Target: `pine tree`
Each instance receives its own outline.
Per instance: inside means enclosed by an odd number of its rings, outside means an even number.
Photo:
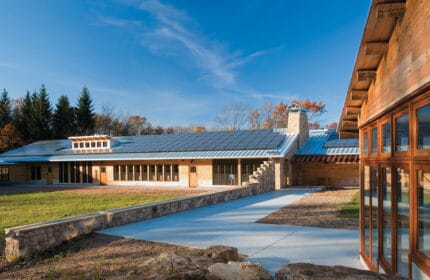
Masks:
[[[32,127],[33,135],[35,139],[33,140],[44,140],[52,138],[52,108],[44,85],[43,84],[39,92],[40,93],[34,92],[32,98],[31,115],[33,119],[34,127]]]
[[[11,115],[11,104],[10,100],[8,96],[8,91],[7,93],[6,89],[3,89],[0,100],[0,128],[4,127],[7,124],[11,123],[12,120]]]
[[[34,120],[32,117],[32,99],[28,90],[26,94],[22,100],[20,104],[14,108],[13,115],[13,124],[16,128],[19,134],[22,135],[24,145],[34,141],[34,137],[33,133],[32,128],[34,124]]]
[[[63,95],[59,98],[56,109],[53,115],[53,133],[55,139],[63,139],[74,134],[75,133],[73,128],[74,126],[74,115],[67,96]]]
[[[78,102],[77,115],[77,128],[80,135],[89,135],[94,133],[95,127],[95,119],[94,110],[91,97],[89,92],[86,86],[84,86],[80,97]]]

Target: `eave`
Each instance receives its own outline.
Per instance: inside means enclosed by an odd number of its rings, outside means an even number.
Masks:
[[[403,16],[405,9],[406,0],[374,0],[371,5],[355,64],[341,114],[337,131],[341,138],[357,138],[359,130],[358,122],[362,106],[367,101],[369,88],[373,82],[377,79],[377,69],[382,59],[388,51],[388,43],[394,30],[397,20]]]

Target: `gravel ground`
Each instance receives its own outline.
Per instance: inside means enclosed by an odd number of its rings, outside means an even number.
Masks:
[[[354,218],[338,218],[338,212],[344,204],[348,203],[358,191],[358,189],[327,188],[308,195],[300,200],[281,209],[259,220],[258,222],[274,224],[282,224],[330,228],[345,229],[352,229],[357,230],[359,227],[359,220]]]

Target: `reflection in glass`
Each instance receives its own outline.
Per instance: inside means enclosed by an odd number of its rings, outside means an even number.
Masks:
[[[387,153],[391,152],[391,127],[390,123],[387,123],[382,126],[382,151],[383,153]]]
[[[377,153],[378,151],[377,134],[377,128],[372,128],[371,133],[371,153]]]
[[[372,229],[371,233],[372,237],[372,254],[371,252],[372,258],[372,263],[377,267],[378,249],[378,205],[378,172],[377,167],[371,167],[370,173],[371,177],[370,176],[371,182],[370,180],[371,186],[371,223]]]
[[[409,119],[408,114],[405,114],[395,120],[396,132],[396,151],[407,151],[409,148]]]
[[[426,256],[430,258],[430,171],[419,170],[417,173],[417,180],[418,202],[419,207],[418,216],[418,250]]]
[[[364,133],[363,136],[363,154],[368,154],[368,133]]]
[[[396,184],[397,206],[397,271],[400,276],[408,277],[408,264],[409,242],[409,174],[408,170],[397,168],[395,176],[396,176]]]
[[[425,106],[418,109],[417,112],[418,136],[417,134],[417,149],[422,150],[426,149],[430,149],[430,104]]]
[[[370,167],[368,166],[364,166],[364,214],[363,212],[364,218],[364,249],[367,256],[370,256],[370,212],[370,179]]]
[[[383,203],[382,208],[383,206],[382,219],[382,238],[383,238],[382,242],[383,246],[382,250],[382,254],[386,261],[391,264],[392,260],[392,256],[391,252],[392,248],[391,226],[392,222],[392,217],[391,212],[392,208],[391,201],[392,194],[391,173],[391,168],[382,168],[382,195]]]

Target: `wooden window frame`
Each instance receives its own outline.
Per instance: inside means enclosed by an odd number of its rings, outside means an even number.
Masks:
[[[379,158],[379,141],[380,143],[379,136],[380,133],[378,125],[375,123],[372,124],[372,125],[368,127],[369,143],[369,158],[375,159]],[[373,144],[374,146],[373,136],[372,131],[373,133],[373,129],[376,129],[376,143],[377,147],[376,148],[376,152],[372,152]]]
[[[379,263],[386,273],[392,274],[394,270],[393,271],[394,255],[394,236],[393,225],[396,223],[393,223],[394,216],[393,213],[394,213],[393,208],[394,202],[393,195],[394,197],[393,185],[393,181],[394,177],[393,172],[393,166],[389,163],[381,163],[379,167],[378,187],[379,193],[378,191],[379,198],[378,196],[379,205],[382,206],[378,208],[378,250],[379,254],[378,257]],[[391,264],[387,261],[383,254],[383,203],[383,198],[382,194],[383,186],[382,181],[383,183],[382,170],[385,168],[389,168],[391,171],[390,175],[391,185],[391,221],[390,225],[391,243]]]
[[[430,149],[422,150],[417,149],[418,143],[417,144],[418,136],[417,110],[425,106],[430,105],[430,92],[428,92],[428,93],[419,98],[420,99],[411,103],[410,118],[409,123],[410,121],[410,134],[412,137],[410,145],[410,148],[412,152],[412,156],[418,158],[426,158],[430,157]]]
[[[378,143],[379,145],[378,150],[379,158],[388,158],[392,156],[393,148],[393,124],[392,120],[391,115],[389,115],[379,121],[378,122],[378,134],[377,132],[378,138]],[[390,151],[388,152],[383,152],[383,140],[384,134],[383,126],[387,124],[391,125],[390,126],[390,133],[389,138],[390,136],[391,142]]]
[[[411,129],[410,125],[411,121],[411,116],[409,108],[409,106],[405,106],[392,114],[392,126],[393,144],[392,142],[393,149],[392,147],[394,157],[397,158],[402,159],[400,158],[410,157],[411,153]],[[408,150],[406,151],[398,151],[396,150],[397,142],[397,131],[396,120],[404,115],[408,115],[409,128],[408,135]]]

